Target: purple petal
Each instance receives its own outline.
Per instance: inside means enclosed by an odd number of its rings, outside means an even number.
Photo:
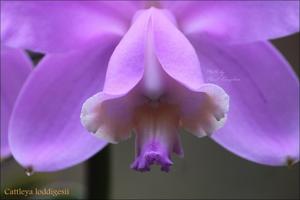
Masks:
[[[98,39],[104,42],[107,35],[123,35],[129,25],[132,16],[137,9],[132,2],[118,2],[100,1],[96,2],[90,1],[85,2],[77,1],[68,1],[64,2],[60,1],[1,1],[1,42],[5,45],[24,48],[47,53],[52,52],[60,52],[83,47],[93,39]],[[124,9],[117,9],[120,5]]]
[[[31,167],[35,171],[53,171],[69,167],[79,163],[87,159],[103,148],[107,144],[102,140],[100,140],[90,135],[80,123],[80,118],[81,106],[86,99],[97,91],[102,89],[105,73],[109,58],[117,42],[114,38],[107,38],[105,43],[96,43],[91,47],[83,51],[74,52],[67,54],[48,55],[42,61],[32,75],[23,89],[14,111],[9,129],[9,140],[12,152],[16,160],[24,167]]]
[[[6,48],[1,48],[1,155],[1,159],[2,159],[10,155],[10,151],[8,143],[8,126],[11,114],[16,100],[20,90],[23,84],[31,71],[33,66],[30,60],[27,56],[24,51],[14,49]]]
[[[254,43],[246,45],[224,46],[200,42],[195,42],[201,62],[205,68],[204,74],[208,82],[213,82],[223,87],[230,97],[231,101],[227,122],[223,128],[217,133],[213,135],[213,139],[229,150],[246,159],[263,164],[272,165],[284,165],[292,160],[296,162],[299,160],[299,82],[288,63],[270,44],[262,42]]]
[[[180,31],[176,27],[173,23],[172,15],[164,11],[152,8],[140,12],[136,15],[134,23],[116,48],[110,60],[104,89],[104,93],[115,94],[124,94],[134,87],[142,78],[144,73],[146,61],[146,51],[149,45],[149,38],[153,32],[154,52],[163,68],[168,74],[178,81],[193,89],[199,88],[203,82],[202,79],[202,74],[196,52],[195,51],[190,43]]]
[[[177,28],[172,22],[171,18],[168,18],[166,14],[161,11],[156,9],[152,9],[153,14],[152,15],[153,31],[155,51],[157,57],[164,70],[172,77],[176,80],[180,82],[190,88],[195,89],[199,88],[203,82],[201,69],[197,55],[193,47],[188,40]]]
[[[197,34],[199,38],[207,35],[216,37],[228,42],[239,43],[271,39],[285,36],[299,31],[299,1],[184,1],[166,5],[175,13],[182,29],[186,34]]]
[[[129,30],[124,36],[114,51],[110,59],[109,64],[107,71],[105,84],[104,87],[104,92],[110,94],[124,94],[131,90],[142,78],[144,71],[145,53],[145,47],[147,40],[147,35],[148,25],[150,17],[149,12],[142,12],[136,19]]]

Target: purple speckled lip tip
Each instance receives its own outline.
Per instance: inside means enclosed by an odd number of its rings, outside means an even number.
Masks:
[[[169,156],[165,156],[157,152],[148,152],[141,156],[137,157],[133,164],[132,163],[131,168],[137,171],[143,172],[147,172],[150,171],[150,166],[154,164],[162,166],[161,167],[161,171],[168,172],[170,171],[170,167],[173,163],[172,162],[168,157]]]

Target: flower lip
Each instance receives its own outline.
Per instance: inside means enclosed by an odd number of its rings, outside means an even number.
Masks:
[[[210,135],[224,124],[224,120],[219,119],[226,116],[228,109],[228,97],[223,89],[212,84],[204,84],[198,59],[193,47],[159,9],[152,8],[141,13],[115,50],[110,61],[103,91],[90,98],[84,103],[82,111],[82,119],[83,125],[97,136],[107,141],[115,143],[128,138],[133,129],[136,136],[136,158],[132,165],[133,169],[140,171],[148,171],[153,164],[160,165],[163,171],[168,171],[172,163],[171,158],[172,153],[184,156],[179,137],[180,128],[186,128],[199,137]],[[206,105],[212,109],[207,110]]]
[[[178,136],[179,119],[179,115],[178,110],[176,106],[164,103],[160,103],[154,104],[151,102],[137,108],[135,119],[136,147],[136,158],[131,167],[138,171],[149,171],[151,165],[155,164],[161,166],[161,170],[167,172],[172,164],[170,157],[173,151],[175,153],[183,152],[180,143]],[[180,149],[180,152],[175,150]]]
[[[84,104],[83,108],[82,121],[88,130],[92,128],[95,135],[109,142],[116,143],[129,137],[132,129],[136,137],[136,158],[131,167],[138,171],[149,171],[152,164],[161,165],[161,170],[167,172],[172,164],[171,159],[172,152],[181,157],[183,156],[183,151],[180,140],[179,130],[183,128],[191,132],[198,137],[209,136],[223,125],[226,119],[226,113],[228,110],[228,97],[222,89],[212,84],[205,84],[197,91],[191,91],[174,81],[167,88],[168,93],[166,93],[156,100],[148,99],[141,93],[142,83],[138,85],[129,93],[123,96],[118,97],[100,93],[92,97]]]
[[[169,172],[170,168],[170,167],[173,163],[170,159],[166,157],[155,151],[150,151],[146,153],[141,158],[137,158],[131,166],[131,168],[141,172],[150,171],[150,166],[154,164],[161,165],[161,171],[168,172]]]

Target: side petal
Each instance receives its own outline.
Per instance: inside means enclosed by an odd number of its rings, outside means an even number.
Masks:
[[[255,162],[268,165],[284,165],[291,161],[295,162],[299,160],[299,83],[298,79],[287,62],[270,44],[263,42],[254,43],[246,45],[224,46],[212,44],[206,44],[202,42],[195,42],[199,57],[206,69],[204,73],[208,83],[212,82],[223,87],[230,97],[231,103],[228,115],[227,122],[223,128],[211,137],[216,141],[223,146],[236,154],[242,157]]]
[[[78,48],[82,48],[96,38],[102,41],[106,39],[107,35],[123,35],[129,25],[132,16],[137,8],[132,5],[132,2],[110,2],[104,1],[98,2],[88,1],[84,2],[78,1],[70,1],[66,2],[58,1],[1,1],[1,41],[3,45],[28,49],[40,52],[48,53],[69,51]],[[120,4],[127,8],[121,12],[120,9],[116,9]]]
[[[23,84],[33,68],[33,66],[30,60],[27,56],[24,51],[14,49],[6,48],[1,48],[1,152],[0,156],[2,160],[3,159],[10,155],[10,149],[8,143],[8,126],[12,111],[16,100],[20,90],[21,90]]]
[[[218,38],[231,43],[240,43],[272,39],[285,36],[299,31],[299,1],[184,1],[165,5],[169,8],[176,14],[180,25],[185,34],[196,34],[198,37],[211,36]]]
[[[90,157],[103,148],[107,143],[90,135],[80,123],[80,113],[83,102],[97,91],[102,89],[107,64],[110,56],[117,42],[114,38],[108,40],[108,37],[105,43],[96,44],[84,51],[76,52],[65,54],[48,55],[42,60],[26,83],[19,97],[14,110],[9,128],[9,141],[12,153],[16,160],[25,168],[29,167],[35,171],[53,171],[63,169],[82,162]]]

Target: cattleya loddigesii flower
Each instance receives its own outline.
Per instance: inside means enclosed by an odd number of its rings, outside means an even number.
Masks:
[[[136,156],[131,168],[141,171],[148,171],[152,164],[159,164],[163,171],[168,171],[172,163],[171,156],[173,152],[182,157],[183,151],[180,141],[181,129],[200,137],[209,136],[218,143],[236,154],[254,162],[276,166],[299,161],[299,155],[299,82],[290,66],[267,40],[291,34],[299,31],[299,1],[161,1],[121,1],[70,1],[66,2],[34,1],[1,1],[1,43],[5,48],[1,49],[1,68],[11,68],[10,73],[1,85],[5,91],[12,91],[17,99],[9,100],[1,97],[1,116],[2,114],[2,101],[7,100],[3,107],[10,105],[10,112],[4,122],[8,128],[1,130],[1,138],[6,140],[0,145],[8,147],[16,160],[24,167],[36,171],[55,171],[77,164],[87,159],[102,149],[108,142],[115,143],[128,138],[134,133],[136,141]],[[19,71],[16,66],[22,67],[9,60],[12,58],[22,64],[25,55],[7,56],[6,50],[17,51],[11,48],[20,48],[44,53],[45,57],[31,73],[19,93],[22,83],[18,83],[18,89],[11,90],[10,82]]]

